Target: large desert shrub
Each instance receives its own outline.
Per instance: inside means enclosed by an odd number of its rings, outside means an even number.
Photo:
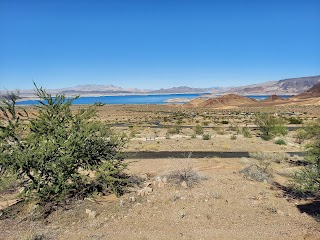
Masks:
[[[286,135],[288,131],[286,127],[284,126],[284,122],[280,119],[273,116],[269,114],[263,113],[257,113],[256,115],[255,124],[260,128],[261,134],[261,138],[265,140],[269,140],[273,138],[274,136],[279,135]]]
[[[304,128],[305,132],[304,134],[304,138],[309,140],[309,142],[306,146],[307,152],[306,162],[307,160],[307,166],[296,172],[292,180],[294,186],[297,191],[303,194],[311,193],[319,197],[320,195],[320,119],[312,124],[310,124]]]
[[[25,111],[17,110],[16,99],[14,95],[0,107],[1,112],[0,133],[0,167],[3,174],[7,173],[17,174],[20,180],[24,181],[24,196],[28,199],[32,198],[42,202],[61,201],[70,197],[83,197],[95,191],[110,191],[120,194],[123,190],[124,181],[121,176],[121,172],[125,167],[120,152],[124,143],[123,139],[114,135],[106,125],[92,118],[95,114],[94,106],[73,112],[71,106],[74,99],[66,99],[64,95],[53,97],[40,87],[35,89],[40,102],[36,115],[29,118]]]

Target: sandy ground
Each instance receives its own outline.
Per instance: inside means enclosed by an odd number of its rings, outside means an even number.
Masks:
[[[148,176],[145,185],[173,171],[190,168],[206,178],[192,188],[185,188],[179,185],[162,184],[158,185],[149,185],[154,189],[150,194],[143,196],[138,196],[134,189],[118,199],[113,195],[105,197],[98,197],[96,202],[86,200],[75,205],[70,210],[58,211],[52,214],[44,221],[24,221],[19,217],[0,221],[0,239],[31,239],[35,236],[43,234],[48,239],[180,239],[302,239],[320,239],[320,226],[312,216],[299,212],[298,205],[302,203],[297,200],[286,199],[281,191],[269,183],[249,181],[237,172],[247,165],[257,160],[250,159],[226,159],[212,158],[208,159],[150,159],[130,161],[128,172],[140,176]],[[96,212],[97,216],[93,218],[87,217],[86,208]],[[289,166],[285,165],[274,166],[275,169],[282,169]]]
[[[113,195],[80,201],[64,210],[57,210],[46,219],[38,220],[29,220],[34,208],[31,204],[24,207],[21,213],[14,214],[12,218],[5,218],[0,214],[0,239],[59,239],[63,240],[84,239],[227,239],[298,239],[313,240],[320,239],[320,225],[311,214],[300,211],[302,205],[310,202],[289,198],[271,182],[256,182],[244,179],[239,170],[257,161],[252,159],[228,159],[216,158],[194,159],[170,159],[148,159],[129,161],[128,173],[145,178],[143,185],[150,185],[152,192],[143,196],[137,192],[143,187],[130,189],[130,192],[118,198]],[[295,143],[293,131],[283,138],[288,145],[277,145],[272,141],[265,141],[255,136],[257,132],[252,132],[252,138],[248,138],[227,129],[223,135],[211,127],[222,126],[221,121],[226,120],[231,123],[244,124],[252,124],[255,119],[251,116],[240,116],[240,112],[258,112],[261,108],[246,108],[233,110],[193,109],[185,109],[180,106],[148,105],[139,106],[129,105],[106,106],[98,107],[98,119],[110,124],[125,123],[132,126],[136,132],[128,143],[128,151],[244,151],[252,152],[285,151],[301,151],[304,147]],[[206,178],[191,188],[162,182],[154,184],[155,179],[161,179],[170,172],[190,168]],[[202,125],[208,124],[209,128],[204,131],[212,136],[210,140],[203,140],[201,135],[192,139],[193,129],[181,129],[180,134],[171,134],[167,136],[167,129],[157,129],[141,126],[142,124],[155,125],[154,120],[163,124]],[[286,106],[275,108],[262,108],[263,112],[288,112],[284,117],[290,117],[293,111],[307,122],[319,116],[320,107]],[[275,180],[281,184],[286,184],[288,174],[295,168],[287,162],[272,165]],[[0,206],[14,203],[15,195],[1,196]],[[124,131],[129,135],[133,129],[127,128],[115,127],[115,131]],[[96,212],[93,217],[89,217],[88,210]],[[235,134],[237,139],[230,139]],[[146,142],[146,138],[154,139]]]

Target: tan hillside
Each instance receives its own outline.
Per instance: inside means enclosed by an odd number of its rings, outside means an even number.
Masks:
[[[282,98],[277,95],[271,95],[271,96],[261,101],[262,102],[270,102],[281,101],[286,100]]]
[[[202,99],[196,99],[191,101],[186,105],[192,107],[196,106],[201,107],[221,107],[234,106],[238,106],[248,104],[252,104],[257,102],[257,100],[242,96],[234,94],[229,94],[214,98],[210,98],[206,100]]]

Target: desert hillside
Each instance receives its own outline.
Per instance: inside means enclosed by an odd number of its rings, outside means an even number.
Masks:
[[[219,97],[206,99],[195,99],[189,102],[186,106],[191,107],[191,106],[204,107],[216,107],[235,106],[240,106],[240,105],[256,103],[258,101],[257,100],[242,96],[234,94],[228,94]]]

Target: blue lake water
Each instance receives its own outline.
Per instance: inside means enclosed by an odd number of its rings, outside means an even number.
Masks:
[[[158,95],[137,95],[115,96],[110,96],[88,97],[81,97],[77,99],[72,103],[77,104],[93,104],[99,102],[109,104],[166,104],[165,100],[177,98],[182,98],[191,99],[200,97],[203,94],[160,94]],[[21,105],[33,105],[38,104],[38,100],[27,100],[25,101],[20,101],[16,104]],[[267,98],[270,95],[253,95],[246,97],[254,98],[260,100]],[[280,96],[286,98],[290,96]]]

